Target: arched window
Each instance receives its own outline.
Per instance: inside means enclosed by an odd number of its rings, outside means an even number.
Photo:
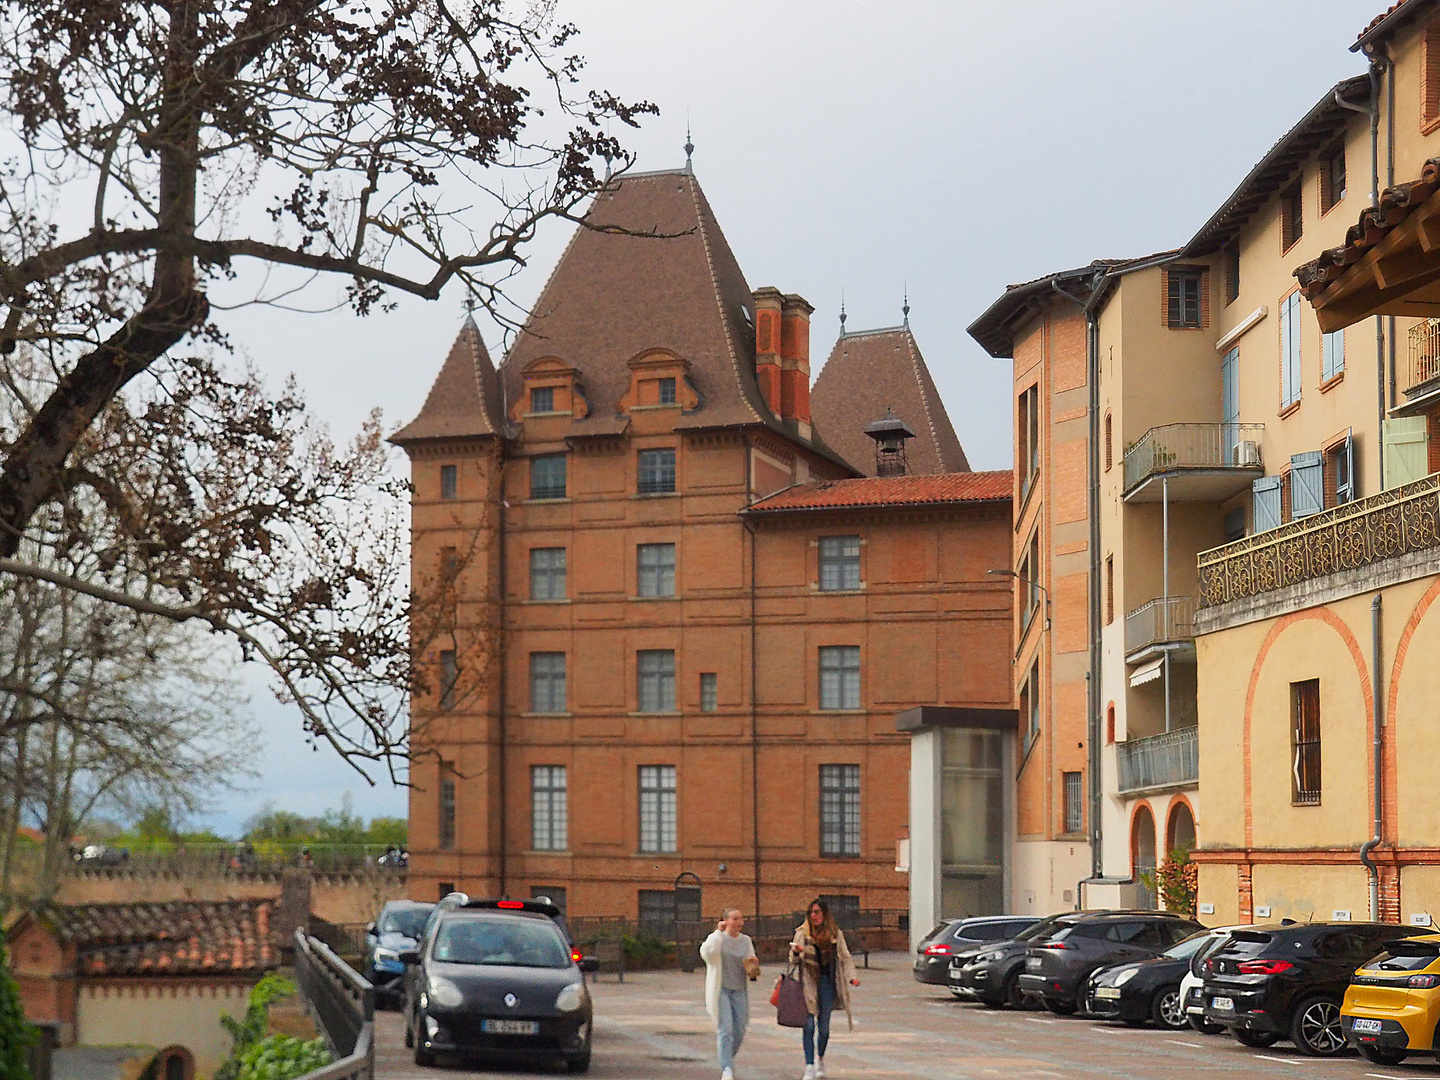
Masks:
[[[1166,855],[1178,849],[1188,852],[1194,849],[1196,845],[1195,825],[1190,807],[1185,802],[1177,800],[1172,806],[1167,831]]]
[[[157,1065],[156,1071],[157,1080],[195,1080],[195,1060],[193,1055],[185,1046],[171,1045],[160,1052],[156,1059]]]
[[[1156,833],[1154,817],[1148,806],[1142,804],[1137,810],[1132,821],[1131,838],[1132,875],[1144,893],[1148,893],[1149,906],[1154,908],[1156,901],[1153,878],[1157,866],[1156,855]],[[1153,884],[1147,887],[1144,878],[1148,875]]]

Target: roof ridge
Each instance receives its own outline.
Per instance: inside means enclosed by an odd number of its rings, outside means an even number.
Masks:
[[[907,325],[903,336],[910,358],[912,370],[919,385],[922,408],[924,412],[932,446],[937,456],[943,464],[943,455],[931,410],[929,398],[921,371],[921,365],[917,363],[918,351],[914,337]]]

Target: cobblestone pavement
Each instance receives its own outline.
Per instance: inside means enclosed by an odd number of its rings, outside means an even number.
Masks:
[[[1263,1052],[1244,1048],[1227,1036],[1136,1030],[1034,1012],[997,1011],[953,1001],[942,987],[921,986],[912,979],[906,954],[871,955],[871,969],[860,971],[862,985],[854,991],[856,1026],[852,1033],[839,1013],[826,1059],[827,1075],[835,1080],[1079,1078],[1109,1080],[1195,1080],[1286,1077],[1302,1080],[1440,1080],[1440,1066],[1426,1054],[1394,1067],[1375,1067],[1354,1056],[1328,1060],[1304,1058],[1285,1042]],[[714,1033],[703,1009],[703,969],[697,973],[653,972],[629,974],[623,986],[607,976],[592,987],[596,1015],[591,1077],[634,1080],[717,1080]],[[751,992],[751,1026],[737,1060],[736,1080],[798,1080],[804,1067],[798,1031],[777,1027],[767,996],[776,971],[772,965]],[[377,1014],[377,1076],[389,1080],[467,1080],[471,1077],[518,1077],[564,1074],[563,1065],[550,1070],[496,1067],[476,1071],[472,1063],[444,1062],[437,1068],[418,1068],[403,1046],[403,1029],[398,1012]]]

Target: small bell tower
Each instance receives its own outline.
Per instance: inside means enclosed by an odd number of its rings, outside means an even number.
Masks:
[[[880,477],[907,475],[909,471],[906,450],[906,441],[915,437],[915,432],[901,419],[894,417],[891,410],[887,408],[887,415],[882,419],[871,423],[864,428],[864,433],[875,441],[876,475]]]

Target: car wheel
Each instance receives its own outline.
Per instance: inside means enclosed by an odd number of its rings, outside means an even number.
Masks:
[[[1291,1026],[1291,1040],[1303,1054],[1327,1057],[1338,1055],[1346,1049],[1347,1045],[1341,1024],[1341,1008],[1339,1003],[1332,998],[1318,997],[1306,1000],[1296,1009]]]
[[[1055,999],[1046,996],[1043,1000],[1046,1008],[1054,1014],[1059,1015],[1066,1016],[1074,1014],[1077,1010],[1077,1005],[1072,1002],[1065,1002]]]
[[[1252,1031],[1237,1028],[1232,1031],[1235,1039],[1243,1045],[1253,1048],[1264,1048],[1269,1047],[1279,1040],[1279,1035],[1275,1033]]]
[[[1199,1015],[1188,1015],[1187,1020],[1189,1027],[1196,1032],[1205,1035],[1218,1035],[1225,1030],[1223,1025],[1211,1023],[1205,1020]]]
[[[1162,987],[1153,997],[1150,1011],[1152,1019],[1157,1027],[1169,1030],[1182,1030],[1188,1026],[1188,1019],[1180,989],[1178,985]]]
[[[1023,1011],[1029,1007],[1025,995],[1019,985],[1019,972],[1015,971],[1007,978],[1003,986],[1003,994],[1004,1002],[1014,1009]]]
[[[1392,1066],[1402,1063],[1408,1055],[1407,1051],[1402,1050],[1363,1045],[1358,1046],[1359,1054],[1368,1061],[1377,1065]]]

